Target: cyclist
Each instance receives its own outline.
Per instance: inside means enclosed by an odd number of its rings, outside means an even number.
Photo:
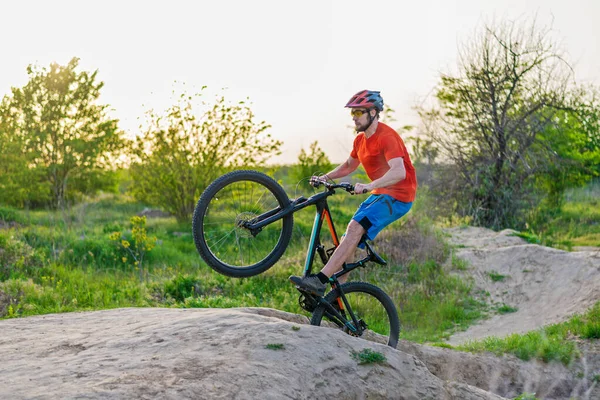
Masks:
[[[387,125],[379,121],[379,114],[383,109],[384,103],[379,91],[364,90],[355,94],[344,107],[350,108],[357,134],[349,158],[343,163],[324,175],[311,177],[311,183],[345,177],[362,164],[371,182],[355,184],[355,194],[372,193],[359,207],[348,226],[340,244],[320,273],[305,277],[291,276],[290,281],[304,291],[320,296],[324,294],[329,277],[342,268],[344,262],[350,262],[362,237],[371,240],[385,227],[405,215],[410,209],[415,198],[417,183],[415,171],[403,141],[397,132]]]

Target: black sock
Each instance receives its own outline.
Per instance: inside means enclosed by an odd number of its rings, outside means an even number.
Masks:
[[[319,272],[316,276],[318,277],[321,282],[322,283],[324,284],[328,282],[329,281],[329,277],[328,277],[324,274],[321,272]]]

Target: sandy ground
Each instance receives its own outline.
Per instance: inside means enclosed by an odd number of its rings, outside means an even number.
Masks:
[[[321,398],[344,399],[419,399],[475,400],[513,398],[525,392],[534,393],[541,399],[600,399],[596,376],[600,376],[600,357],[596,342],[583,343],[583,356],[570,366],[522,361],[510,356],[498,357],[488,354],[471,354],[402,341],[396,349],[347,335],[337,330],[307,325],[306,317],[268,309],[170,309],[129,308],[91,312],[45,315],[0,321],[0,399],[306,399]],[[568,252],[528,244],[508,231],[494,232],[484,229],[467,228],[449,230],[452,242],[457,243],[456,255],[468,262],[468,269],[462,274],[473,278],[475,290],[494,307],[502,305],[513,307],[515,312],[495,315],[452,337],[450,343],[533,330],[583,312],[600,299],[600,251],[594,248]],[[383,354],[386,362],[366,365],[360,364],[351,355],[367,348]]]
[[[81,313],[58,314],[0,321],[2,336],[0,340],[0,399],[304,399],[325,398],[348,399],[461,399],[495,400],[501,397],[464,383],[442,380],[431,373],[423,362],[411,354],[353,337],[337,330],[301,324],[307,322],[305,318],[267,309],[172,309],[131,308]],[[366,348],[386,356],[385,363],[361,365],[351,355]]]
[[[514,333],[522,333],[540,328],[546,325],[561,322],[576,314],[584,312],[600,299],[600,248],[586,248],[581,251],[568,252],[538,245],[529,244],[509,230],[497,232],[482,228],[467,227],[449,230],[451,242],[459,246],[456,250],[456,256],[468,261],[468,268],[463,275],[474,278],[474,292],[491,305],[493,316],[470,328],[451,337],[448,343],[457,344],[473,339],[479,339],[489,336],[504,336]],[[502,314],[493,311],[504,305],[516,311]]]

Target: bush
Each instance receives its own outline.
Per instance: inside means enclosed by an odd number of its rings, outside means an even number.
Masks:
[[[161,115],[149,110],[147,114],[147,123],[141,134],[131,146],[131,154],[133,158],[130,171],[133,182],[131,192],[136,199],[158,207],[174,215],[179,222],[189,221],[200,194],[211,182],[228,170],[241,167],[248,168],[263,164],[271,156],[279,153],[280,142],[273,139],[265,132],[270,126],[264,122],[256,122],[253,113],[246,103],[231,104],[221,97],[212,105],[204,104],[204,110],[197,110],[196,97],[182,93],[178,101]]]
[[[82,239],[78,238],[70,241],[66,244],[67,248],[63,250],[58,258],[62,262],[69,265],[93,265],[100,267],[111,268],[121,264],[119,252],[115,247],[111,241],[105,238],[91,238],[87,237]]]
[[[0,232],[0,281],[4,281],[12,277],[16,277],[31,276],[32,270],[41,266],[43,262],[43,257],[30,246],[26,243],[14,238],[9,232]]]
[[[379,235],[376,241],[377,245],[377,249],[383,253],[388,257],[391,264],[400,265],[407,265],[411,263],[421,264],[430,261],[441,264],[447,259],[448,253],[448,248],[440,236],[431,225],[425,224],[422,220],[410,214],[403,222],[402,227],[395,229],[386,229]]]
[[[302,182],[302,186],[311,189],[308,178],[314,175],[321,175],[330,171],[333,167],[333,166],[329,159],[323,151],[323,150],[319,148],[317,140],[311,144],[308,152],[303,149],[302,148],[298,158],[298,163],[292,167],[291,174],[293,178],[296,182]]]
[[[1,290],[0,291],[0,318],[7,316],[13,316],[15,312],[15,309],[18,303],[16,298]]]
[[[202,292],[200,281],[196,278],[186,275],[179,275],[164,284],[164,294],[171,297],[179,302],[184,302],[186,298],[199,296]]]
[[[11,208],[5,207],[0,206],[0,221],[8,223],[13,222],[21,222],[21,219],[17,211],[17,210]]]

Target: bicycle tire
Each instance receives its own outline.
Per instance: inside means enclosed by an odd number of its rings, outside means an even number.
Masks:
[[[237,224],[241,218],[247,219],[277,207],[284,208],[290,204],[290,200],[282,187],[274,180],[259,171],[239,170],[225,174],[210,184],[202,194],[194,210],[192,225],[194,242],[201,257],[214,270],[224,275],[232,277],[249,277],[262,273],[274,265],[284,253],[291,239],[293,224],[292,214],[270,224],[255,236]],[[261,196],[254,202],[255,192]],[[235,243],[229,243],[235,237]],[[231,199],[226,197],[230,194]]]
[[[400,329],[400,323],[397,310],[391,298],[381,289],[371,284],[364,282],[349,282],[340,286],[346,296],[351,307],[357,318],[364,322],[364,318],[368,317],[373,326],[378,325],[373,330],[369,329],[361,335],[365,339],[382,343],[394,348],[396,348],[398,342]],[[327,310],[324,305],[320,305],[314,310],[311,320],[312,325],[320,326],[324,321],[324,316],[327,320]],[[332,290],[323,298],[326,302],[335,306],[338,302],[339,294],[337,290]],[[350,334],[353,334],[346,326],[332,319],[334,325]],[[355,294],[365,295],[367,299],[364,304],[359,304]]]

